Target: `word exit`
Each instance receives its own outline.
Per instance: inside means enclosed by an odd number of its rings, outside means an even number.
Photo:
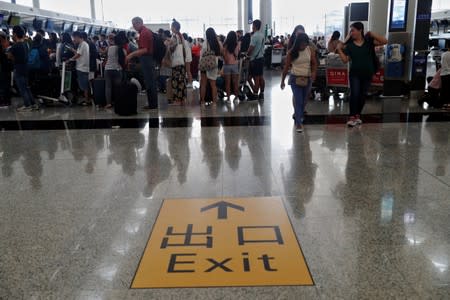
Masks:
[[[215,199],[170,199],[164,201],[132,284],[132,288],[140,289],[151,288],[166,288],[209,287],[313,285],[313,281],[281,198]]]

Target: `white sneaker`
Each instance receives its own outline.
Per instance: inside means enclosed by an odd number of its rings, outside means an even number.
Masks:
[[[304,131],[303,125],[298,125],[296,128],[296,132],[301,133]]]
[[[19,112],[31,112],[33,111],[33,107],[31,106],[24,106],[17,108],[16,111]]]
[[[347,126],[350,127],[354,127],[358,125],[358,122],[357,122],[355,117],[351,117],[349,121],[347,122]]]
[[[33,111],[39,111],[40,110],[40,106],[37,104],[35,104],[31,106]]]
[[[358,124],[356,125],[362,125],[363,123],[363,122],[360,117],[361,116],[356,116],[356,120],[354,121]]]

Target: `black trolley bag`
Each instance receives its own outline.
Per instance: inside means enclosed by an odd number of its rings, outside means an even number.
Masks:
[[[120,84],[114,88],[114,110],[117,115],[124,116],[131,116],[137,114],[137,104],[138,90],[137,86],[131,83],[130,80],[125,80]]]
[[[104,77],[104,73],[101,65],[97,67],[97,71],[99,68],[100,72],[100,77],[95,78],[92,82],[94,104],[98,106],[102,107],[106,106],[106,82]]]
[[[106,93],[105,91],[106,87],[106,83],[104,78],[97,78],[93,80],[93,98],[95,105],[102,107],[106,106]]]

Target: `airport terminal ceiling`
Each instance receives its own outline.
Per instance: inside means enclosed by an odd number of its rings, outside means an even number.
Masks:
[[[113,0],[96,0],[96,14],[98,19],[113,22],[122,28],[130,27],[130,19],[136,15],[141,15],[149,23],[169,23],[174,17],[182,23],[182,30],[194,36],[203,34],[203,27],[213,26],[221,34],[237,28],[237,0],[222,1],[214,0],[204,0],[194,1],[174,0],[170,3],[179,8],[175,11],[162,5],[156,6],[150,2],[138,0],[128,0],[126,11]],[[287,0],[272,1],[273,9],[273,19],[275,26],[275,33],[280,35],[292,31],[293,27],[299,23],[305,25],[309,34],[322,33],[327,25],[327,32],[342,26],[342,20],[344,12],[344,6],[352,2],[365,2],[361,0],[338,0],[334,1],[318,0],[304,8],[298,1]],[[86,16],[90,15],[90,0],[71,1],[49,0],[40,0],[40,6],[44,9],[75,15]],[[450,0],[433,0],[433,10],[450,9]],[[259,18],[259,0],[253,0],[253,18]],[[16,0],[17,4],[32,6],[33,0]]]

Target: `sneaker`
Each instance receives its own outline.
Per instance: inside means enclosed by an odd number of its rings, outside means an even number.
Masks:
[[[259,100],[264,100],[264,92],[261,92],[259,95]]]
[[[296,132],[301,133],[304,131],[303,125],[297,125],[296,130]]]
[[[18,108],[15,110],[18,112],[32,112],[33,110],[32,106],[23,106]]]
[[[354,127],[358,125],[358,124],[355,117],[352,116],[347,123],[347,126],[350,127]]]
[[[356,121],[357,125],[362,125],[363,123],[363,122],[360,117],[360,115],[357,115],[356,118],[355,123]]]
[[[35,104],[31,106],[33,111],[39,111],[40,110],[40,106],[37,104]]]

